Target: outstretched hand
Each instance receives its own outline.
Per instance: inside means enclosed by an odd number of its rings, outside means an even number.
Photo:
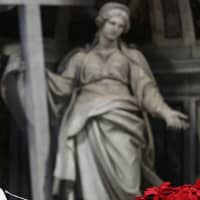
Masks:
[[[171,110],[165,117],[165,122],[166,120],[167,127],[175,129],[184,129],[184,130],[188,128],[189,127],[189,123],[187,122],[188,118],[187,115],[186,115],[179,111],[173,110]]]

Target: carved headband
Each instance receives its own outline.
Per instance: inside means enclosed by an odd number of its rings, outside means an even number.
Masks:
[[[120,3],[113,2],[109,2],[109,3],[104,4],[99,11],[98,16],[96,18],[96,23],[98,27],[101,27],[104,23],[107,20],[112,17],[117,16],[121,16],[125,23],[125,28],[124,32],[127,32],[129,30],[130,26],[130,12],[129,8],[125,5]]]

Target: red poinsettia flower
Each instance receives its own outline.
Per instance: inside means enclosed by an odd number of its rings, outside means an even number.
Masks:
[[[165,182],[158,187],[155,187],[147,188],[143,196],[137,197],[136,196],[136,200],[150,200],[148,199],[157,200],[200,200],[200,180],[197,180],[194,185],[189,184],[185,184],[181,186],[175,187],[171,186],[171,183],[169,182]]]

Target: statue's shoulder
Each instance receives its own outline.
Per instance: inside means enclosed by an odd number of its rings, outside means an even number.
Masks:
[[[145,57],[141,51],[136,48],[138,47],[134,46],[127,46],[123,45],[123,50],[126,55],[132,63],[136,63],[140,68],[140,69],[144,69],[142,70],[147,74],[148,74],[149,78],[150,76],[152,80],[155,81],[154,77],[152,73],[149,65]]]
[[[64,57],[63,59],[62,57],[61,64],[65,64],[69,62],[72,58],[78,59],[86,55],[87,53],[87,49],[85,48],[77,48],[73,49],[67,53]]]
[[[71,62],[74,63],[82,63],[88,53],[88,49],[86,48],[75,48],[70,51],[62,58],[60,62],[57,63],[59,63],[58,68],[58,73],[62,73],[67,67],[68,69],[68,67]]]
[[[130,44],[128,45],[127,46],[127,50],[128,50],[130,54],[135,54],[139,56],[143,55],[143,54],[139,48],[134,44]]]
[[[126,55],[127,56],[132,60],[136,61],[137,62],[138,62],[142,59],[144,59],[144,57],[143,53],[139,50],[135,44],[123,44],[122,49],[123,51]]]
[[[65,60],[68,60],[72,58],[73,57],[82,57],[88,54],[88,50],[85,48],[76,48],[72,50],[64,57],[68,59]]]

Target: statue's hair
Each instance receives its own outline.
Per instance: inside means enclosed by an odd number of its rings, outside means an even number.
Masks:
[[[98,14],[96,18],[96,23],[99,28],[102,27],[106,20],[107,20],[112,17],[116,16],[120,16],[125,21],[125,25],[124,32],[127,32],[130,28],[130,12],[129,8],[125,5],[120,3],[113,2],[109,2],[105,4],[100,8],[100,9]]]

